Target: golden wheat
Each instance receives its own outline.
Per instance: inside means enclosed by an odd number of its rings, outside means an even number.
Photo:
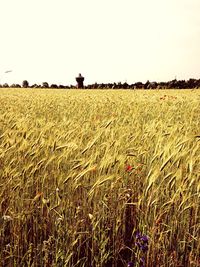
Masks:
[[[137,267],[141,253],[135,244],[135,231],[149,236],[149,249],[144,255],[147,266],[199,266],[200,236],[200,148],[199,144],[200,134],[200,92],[196,90],[175,91],[95,90],[63,90],[1,89],[0,94],[0,218],[0,252],[1,266],[94,266],[127,266],[127,261],[133,261]]]

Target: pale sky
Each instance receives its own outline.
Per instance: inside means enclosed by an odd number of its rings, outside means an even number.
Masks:
[[[124,82],[133,83],[139,81],[168,81],[175,78],[179,79],[200,78],[200,0],[0,0],[0,83],[22,83],[26,78],[30,84],[46,82],[68,85],[76,85],[75,78],[80,72],[85,78],[85,85],[97,82]],[[10,73],[4,72],[12,69]]]

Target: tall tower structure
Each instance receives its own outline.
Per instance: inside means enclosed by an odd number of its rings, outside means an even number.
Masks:
[[[76,76],[77,88],[84,88],[84,83],[83,85],[84,79],[84,78],[79,72],[79,76],[77,78]]]

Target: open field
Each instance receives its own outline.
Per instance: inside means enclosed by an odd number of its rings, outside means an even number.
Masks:
[[[164,267],[195,267],[200,266],[200,120],[200,90],[164,90],[160,91],[136,90],[70,90],[0,89],[0,266],[7,267],[44,267],[73,267],[77,266],[94,267],[116,267],[127,266],[128,261],[134,262],[133,266]]]

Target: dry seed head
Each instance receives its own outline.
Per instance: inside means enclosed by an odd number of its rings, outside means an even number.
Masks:
[[[3,215],[2,217],[3,221],[8,222],[13,220],[13,218],[11,216],[7,215]]]
[[[88,215],[90,220],[94,219],[93,218],[93,215],[89,213]]]

